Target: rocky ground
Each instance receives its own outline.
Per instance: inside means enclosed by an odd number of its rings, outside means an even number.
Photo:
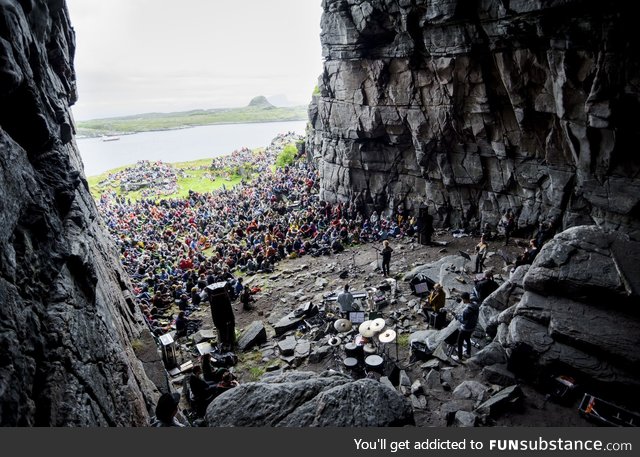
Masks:
[[[391,265],[392,278],[397,279],[396,292],[387,292],[388,305],[381,309],[388,327],[397,330],[397,345],[387,344],[388,366],[394,361],[400,370],[396,370],[395,388],[407,397],[413,406],[416,426],[470,425],[529,426],[584,426],[589,424],[578,415],[577,405],[563,406],[546,400],[546,394],[509,377],[500,386],[495,384],[496,380],[471,364],[459,364],[447,357],[415,361],[410,356],[410,335],[428,329],[427,323],[418,313],[420,298],[412,294],[409,284],[403,280],[404,275],[416,266],[433,262],[453,254],[459,258],[451,270],[452,282],[444,284],[448,296],[447,307],[456,307],[456,294],[472,286],[474,263],[459,255],[460,251],[468,253],[473,261],[473,249],[478,239],[470,237],[457,238],[446,232],[439,232],[433,239],[447,246],[423,246],[410,239],[401,239],[391,242],[394,249]],[[242,330],[251,327],[257,336],[265,327],[266,339],[253,347],[237,351],[239,362],[233,369],[240,383],[258,381],[267,371],[292,370],[322,372],[329,370],[347,372],[342,362],[345,356],[343,348],[331,349],[326,343],[335,333],[326,314],[335,310],[335,304],[323,306],[323,295],[340,290],[346,282],[355,290],[375,288],[385,281],[378,268],[374,245],[369,244],[348,249],[340,254],[316,258],[308,256],[281,262],[271,274],[261,274],[245,278],[245,283],[251,287],[259,287],[253,311],[244,311],[239,303],[234,304],[237,331],[240,345],[250,344]],[[496,414],[477,415],[470,412],[506,385],[517,384],[521,390],[506,410]],[[201,332],[180,345],[179,362],[191,361],[198,363],[194,344],[214,334],[209,308],[204,306],[192,316],[204,320]],[[516,240],[505,248],[502,241],[491,241],[486,267],[495,271],[499,284],[506,273],[505,263],[498,251],[513,257],[523,249],[517,245],[525,240]],[[319,306],[321,313],[306,320],[310,326],[292,325],[290,331],[283,327],[282,318],[298,308],[310,307],[309,303]],[[352,341],[357,334],[357,329],[341,335],[343,342]],[[172,379],[175,388],[181,388],[182,375]],[[484,346],[489,342],[478,339],[479,346]]]

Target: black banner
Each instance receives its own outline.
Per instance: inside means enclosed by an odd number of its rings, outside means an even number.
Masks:
[[[557,455],[569,452],[574,455],[601,454],[637,455],[640,445],[637,430],[632,428],[450,428],[423,428],[408,427],[395,429],[385,428],[302,429],[262,428],[106,429],[0,429],[0,435],[6,455],[49,455],[54,448],[66,455],[101,455],[134,456],[139,455],[176,456],[207,452],[229,456],[293,456],[297,457],[358,456],[377,457],[382,456],[485,455],[548,454]]]

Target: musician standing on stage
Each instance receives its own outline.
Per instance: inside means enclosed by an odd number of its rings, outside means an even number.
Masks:
[[[340,310],[343,316],[348,317],[348,313],[352,311],[356,311],[357,307],[354,304],[354,298],[349,289],[349,284],[345,284],[344,289],[337,297],[337,302],[340,306]]]
[[[390,246],[388,240],[383,240],[383,247],[381,251],[382,259],[382,270],[385,277],[389,275],[390,269],[389,270],[390,264],[391,254],[393,250]]]

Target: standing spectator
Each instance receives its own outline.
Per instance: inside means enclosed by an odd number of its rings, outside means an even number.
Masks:
[[[239,297],[240,297],[242,292],[244,288],[243,283],[243,277],[238,277],[233,287],[233,295],[232,299],[234,300]]]
[[[459,331],[457,342],[457,357],[455,353],[450,357],[455,361],[462,361],[463,355],[463,343],[467,342],[467,350],[465,354],[467,357],[471,357],[471,336],[475,330],[478,321],[479,311],[479,303],[476,301],[471,301],[469,292],[465,292],[461,294],[461,299],[466,305],[461,315],[455,315],[456,318],[461,324]]]
[[[419,207],[418,214],[417,223],[418,239],[419,243],[423,245],[427,245],[431,244],[432,235],[434,231],[433,224],[433,217],[428,212],[426,205]]]
[[[383,249],[381,250],[382,260],[382,270],[385,277],[389,275],[390,271],[390,261],[393,250],[390,245],[388,240],[383,240]]]
[[[483,272],[484,262],[486,258],[488,250],[488,244],[485,242],[484,233],[481,237],[480,242],[476,245],[475,250],[476,254],[475,271],[476,274]]]
[[[501,227],[503,231],[505,238],[505,246],[507,246],[512,232],[515,228],[515,217],[511,208],[509,208],[505,213],[499,223],[499,227]]]

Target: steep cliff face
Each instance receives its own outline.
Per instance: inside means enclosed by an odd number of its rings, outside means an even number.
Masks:
[[[324,0],[321,37],[326,61],[319,85],[321,93],[310,106],[312,128],[307,145],[320,171],[322,197],[331,200],[357,200],[371,208],[393,207],[401,202],[412,208],[425,201],[440,224],[463,225],[474,219],[494,225],[507,207],[517,210],[519,227],[533,226],[539,219],[553,221],[559,228],[592,222],[640,236],[640,156],[635,153],[640,133],[633,120],[640,107],[639,40],[629,2],[601,2],[582,0],[517,1],[483,0]]]
[[[73,140],[73,125],[69,108],[76,96],[73,64],[74,36],[64,1],[21,1],[0,0],[0,425],[133,425],[146,423],[154,389],[131,349],[133,340],[141,337],[141,319],[131,302],[124,298],[128,283],[90,196],[77,149]]]

